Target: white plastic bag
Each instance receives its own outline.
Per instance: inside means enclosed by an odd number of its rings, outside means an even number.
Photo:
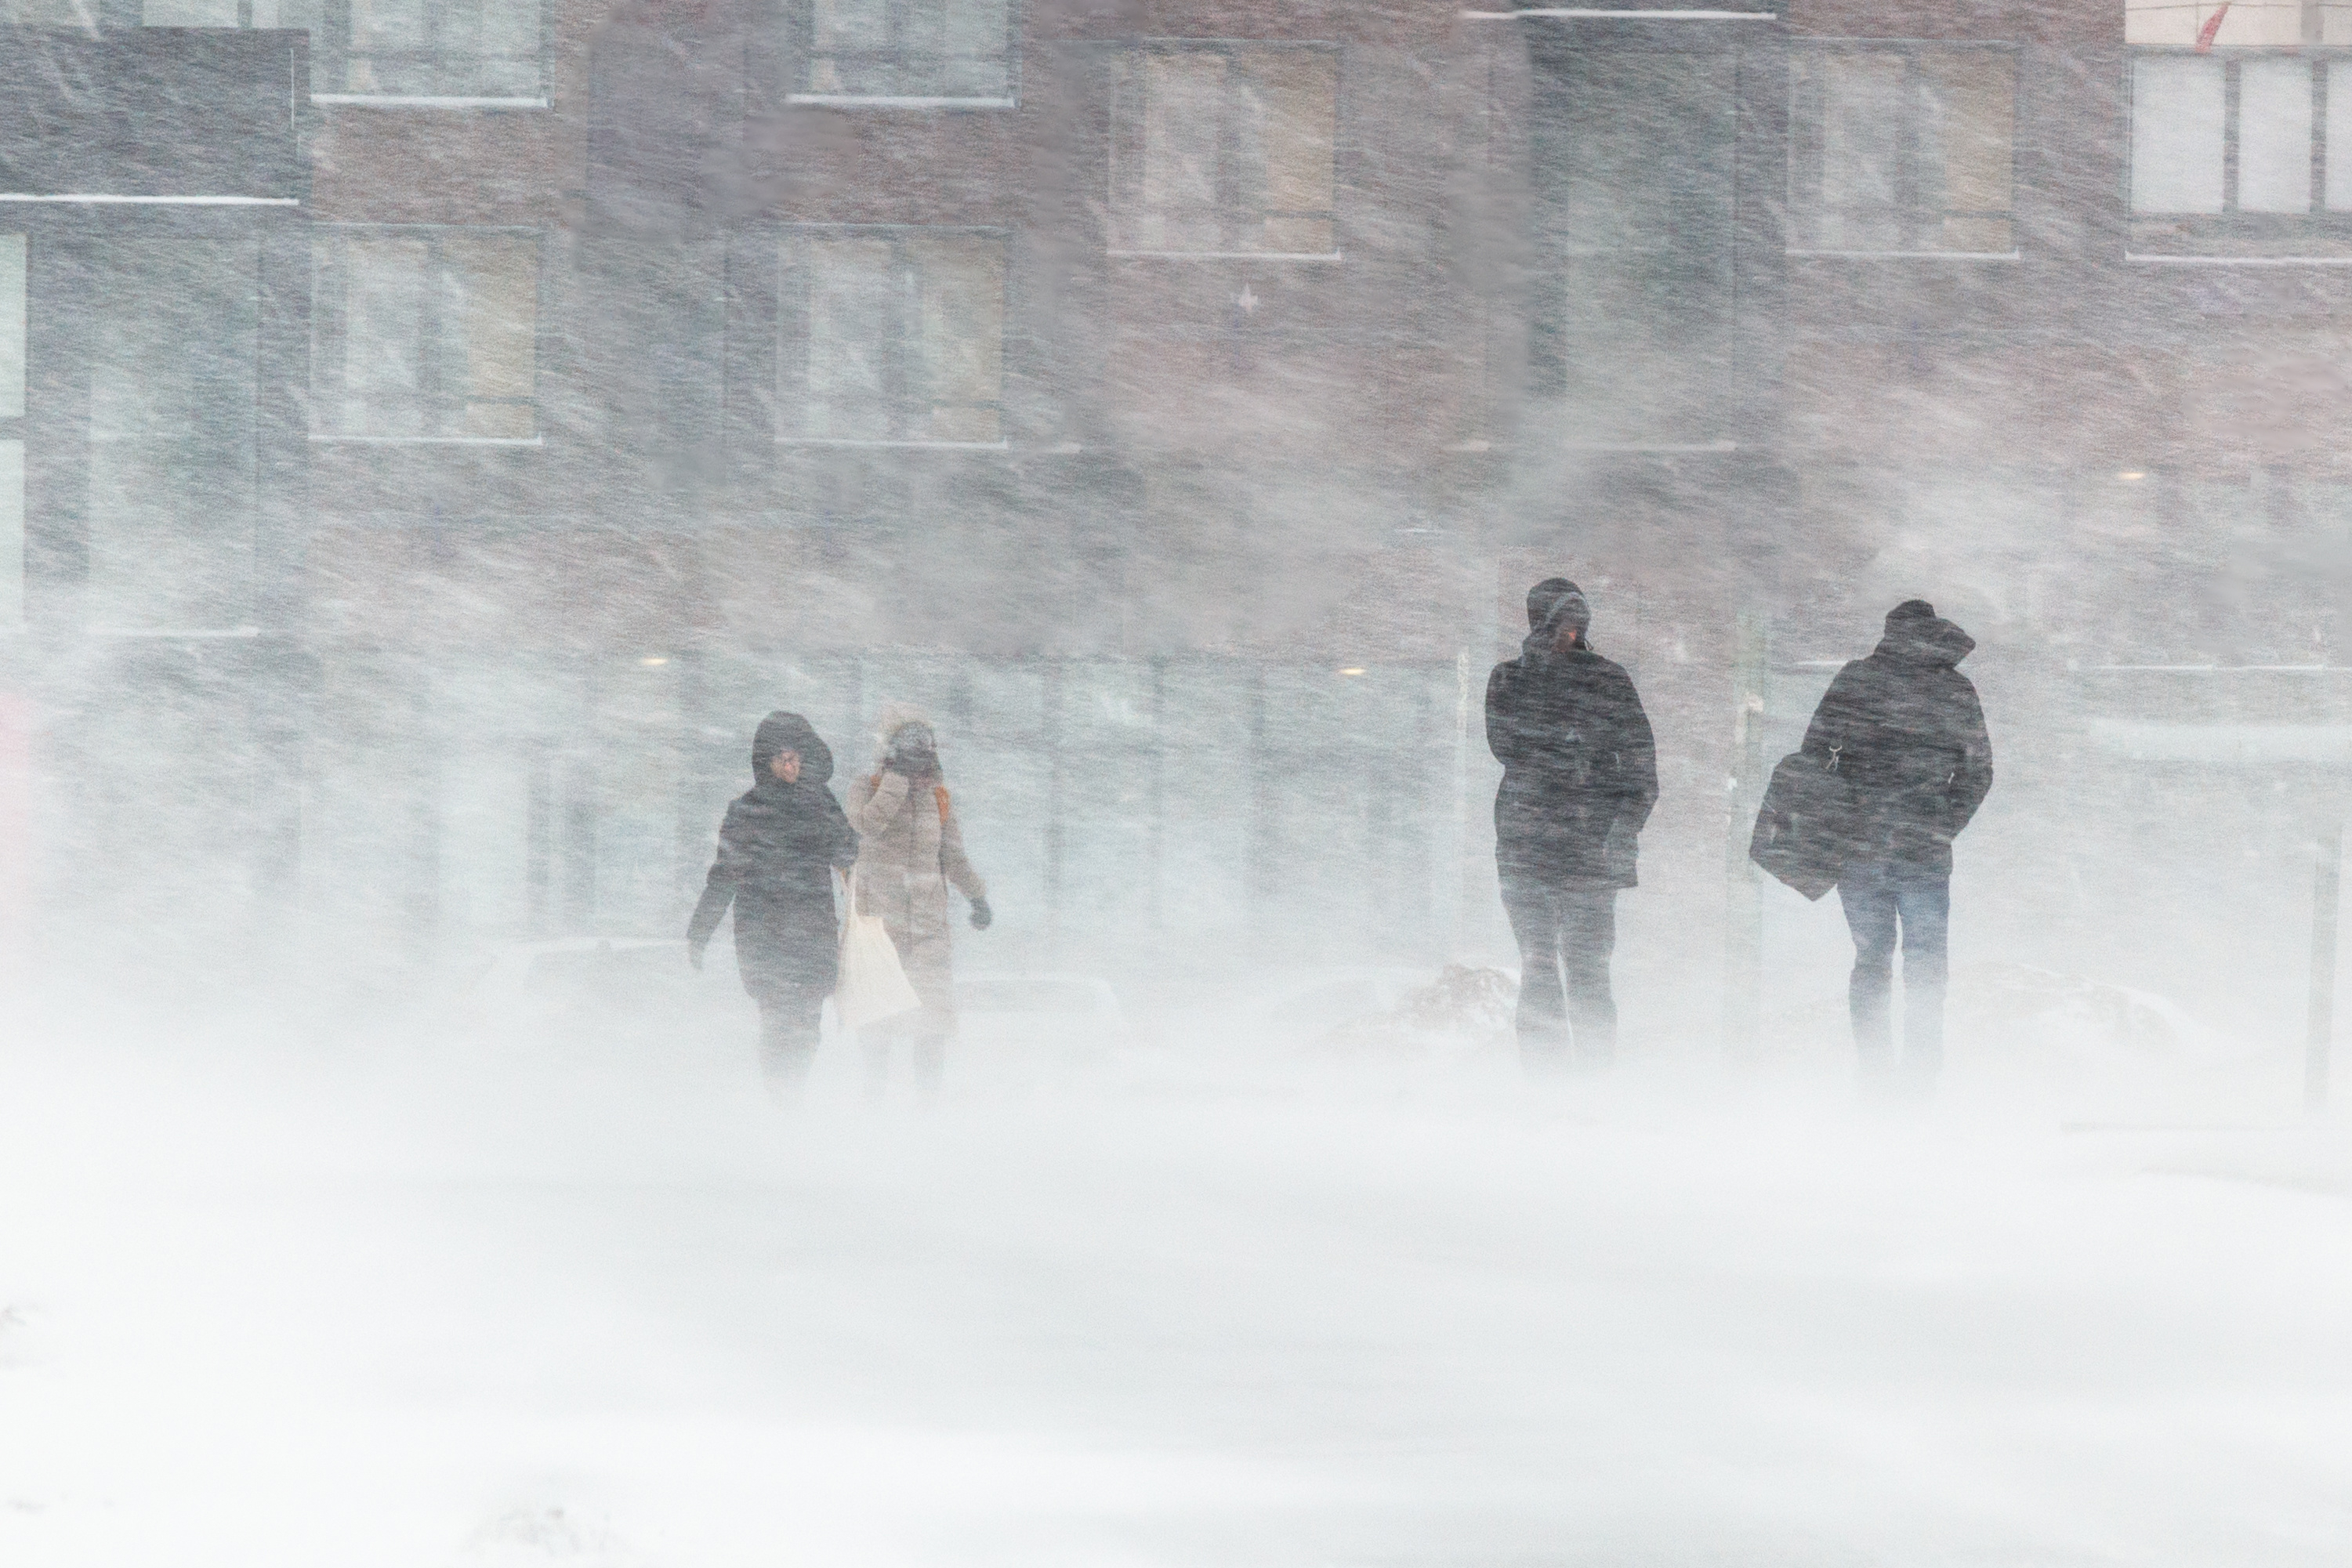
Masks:
[[[855,878],[847,878],[847,912],[843,929],[835,1002],[837,1019],[843,1028],[854,1030],[919,1009],[922,1004],[905,974],[900,959],[880,916],[861,915],[856,904]]]

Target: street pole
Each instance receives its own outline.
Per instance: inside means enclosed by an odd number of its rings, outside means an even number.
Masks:
[[[2305,1071],[2305,1108],[2314,1114],[2322,1112],[2326,1105],[2332,1042],[2340,876],[2343,839],[2343,810],[2337,804],[2318,836],[2315,883]]]
[[[1738,1061],[1751,1058],[1761,1033],[1762,991],[1762,889],[1748,850],[1754,814],[1759,805],[1763,784],[1763,723],[1766,710],[1769,649],[1766,617],[1761,608],[1751,604],[1738,612],[1733,675],[1734,722],[1730,775],[1727,778],[1725,969],[1723,997],[1723,1038],[1727,1051]]]

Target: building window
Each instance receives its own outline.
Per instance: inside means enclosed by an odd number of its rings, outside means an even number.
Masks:
[[[25,527],[24,449],[17,423],[26,413],[26,305],[27,245],[24,235],[0,235],[0,629],[22,624],[25,602]]]
[[[2352,43],[2352,0],[2125,0],[2126,44],[2136,47],[2193,48],[2201,44],[2208,48],[2282,47]]]
[[[799,0],[793,11],[801,65],[795,98],[818,100],[910,99],[950,101],[1010,102],[1015,90],[1012,0]]]
[[[25,414],[27,337],[27,241],[23,234],[0,234],[0,421],[19,419]]]
[[[100,25],[100,0],[0,0],[0,25],[73,28],[95,32]]]
[[[855,228],[793,233],[782,244],[778,439],[858,444],[1002,444],[1006,244],[998,231]]]
[[[1736,347],[1738,63],[1729,51],[1621,54],[1582,50],[1549,37],[1538,46],[1530,152],[1536,263],[1529,270],[1528,371],[1559,441],[1571,447],[1713,447],[1738,434],[1742,371]]]
[[[1333,47],[1202,44],[1150,43],[1118,58],[1113,87],[1109,248],[1115,253],[1327,256],[1335,253],[1334,162],[1339,54]]]
[[[311,37],[312,90],[316,98],[477,98],[536,100],[543,95],[541,0],[137,0],[136,16],[143,26],[307,30]],[[95,11],[110,0],[0,0],[0,20],[8,17],[8,5],[58,14],[70,26],[78,10]]]
[[[119,629],[218,629],[245,623],[252,602],[257,464],[262,247],[255,233],[200,235],[132,231],[111,233],[91,247],[87,279],[88,446],[82,500],[86,550],[81,601],[89,625]]]
[[[2201,226],[2204,234],[2284,237],[2314,231],[2308,223],[2283,227],[2277,217],[2352,212],[2352,56],[2302,50],[2294,54],[2142,52],[2133,58],[2131,204],[2134,214],[2249,219]]]
[[[23,624],[26,609],[26,524],[23,441],[0,437],[0,628],[12,628]]]
[[[1791,62],[1790,247],[1803,252],[2011,254],[2015,245],[2012,207],[2016,55],[2002,46],[1892,48],[1832,46],[1799,54]]]
[[[537,235],[509,231],[407,228],[320,229],[314,236],[312,425],[314,435],[332,439],[527,441],[537,436],[535,389],[539,253]]]
[[[282,26],[301,26],[300,22],[280,22],[281,0],[140,0],[138,14],[141,26],[165,27],[272,29]]]
[[[543,94],[541,0],[247,0],[257,9],[267,4],[278,14],[278,26],[307,28],[312,36],[312,90],[320,97],[457,97],[533,99]],[[213,0],[160,0],[171,5],[205,5]]]

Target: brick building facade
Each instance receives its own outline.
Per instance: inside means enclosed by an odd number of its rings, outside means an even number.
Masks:
[[[1261,0],[719,0],[667,5],[255,0],[9,0],[0,52],[121,83],[122,104],[236,103],[155,137],[175,162],[33,114],[6,144],[23,292],[22,457],[22,627],[7,654],[25,742],[15,857],[40,900],[100,913],[154,896],[152,868],[110,890],[87,868],[123,811],[144,811],[224,946],[301,928],[393,971],[529,936],[674,925],[759,712],[801,706],[855,762],[877,704],[907,697],[940,713],[982,864],[1003,888],[1000,956],[1410,956],[1496,948],[1476,696],[1533,577],[1566,569],[1595,592],[1600,644],[1635,670],[1660,727],[1666,789],[1626,925],[1627,988],[1658,1018],[1748,1020],[1826,940],[1741,858],[1754,789],[1837,659],[1862,651],[1887,602],[1924,592],[1974,628],[2005,776],[1974,864],[2011,894],[1998,928],[2100,963],[2147,926],[2129,843],[2210,784],[2111,739],[2185,703],[2340,712],[2346,538],[2344,298],[2352,76],[2336,87],[2337,7],[2236,8],[2201,55],[2199,8],[1796,4],[1648,16]],[[2260,865],[2210,913],[2221,946],[2286,895],[2304,808],[2251,803],[2227,830]],[[2322,665],[2254,699],[2117,667]],[[186,363],[178,402],[107,390]],[[2122,779],[2157,792],[2081,827]],[[232,205],[47,199],[235,196]]]

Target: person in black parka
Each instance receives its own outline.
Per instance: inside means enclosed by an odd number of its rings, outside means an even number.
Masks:
[[[759,727],[752,747],[753,789],[730,803],[719,833],[717,854],[688,931],[690,958],[699,970],[705,948],[731,902],[734,911],[734,941],[741,983],[761,1009],[762,1067],[772,1092],[784,1099],[797,1091],[817,1047],[822,1007],[836,980],[838,932],[832,873],[856,864],[858,840],[827,784],[833,770],[831,752],[803,716],[782,711],[770,714]]]
[[[1857,953],[1848,988],[1852,1026],[1865,1078],[1881,1078],[1895,1071],[1890,1009],[1894,955],[1899,934],[1906,995],[1903,1072],[1922,1087],[1932,1084],[1941,1059],[1953,838],[1968,825],[1990,789],[1993,775],[1990,741],[1977,691],[1956,667],[1976,644],[1924,600],[1899,604],[1885,618],[1885,635],[1871,656],[1844,664],[1820,703],[1803,742],[1803,751],[1832,761],[1853,792],[1854,815],[1837,888]]]
[[[1537,585],[1527,597],[1530,627],[1520,658],[1496,665],[1490,677],[1486,707],[1489,747],[1506,769],[1496,800],[1496,859],[1502,895],[1524,961],[1516,1022],[1525,1064],[1538,1070],[1565,1064],[1572,1041],[1577,1057],[1597,1065],[1613,1055],[1617,1019],[1611,986],[1616,894],[1637,884],[1636,841],[1658,795],[1654,735],[1634,686],[1622,668],[1595,653],[1586,640],[1591,608],[1575,583],[1556,577]]]

